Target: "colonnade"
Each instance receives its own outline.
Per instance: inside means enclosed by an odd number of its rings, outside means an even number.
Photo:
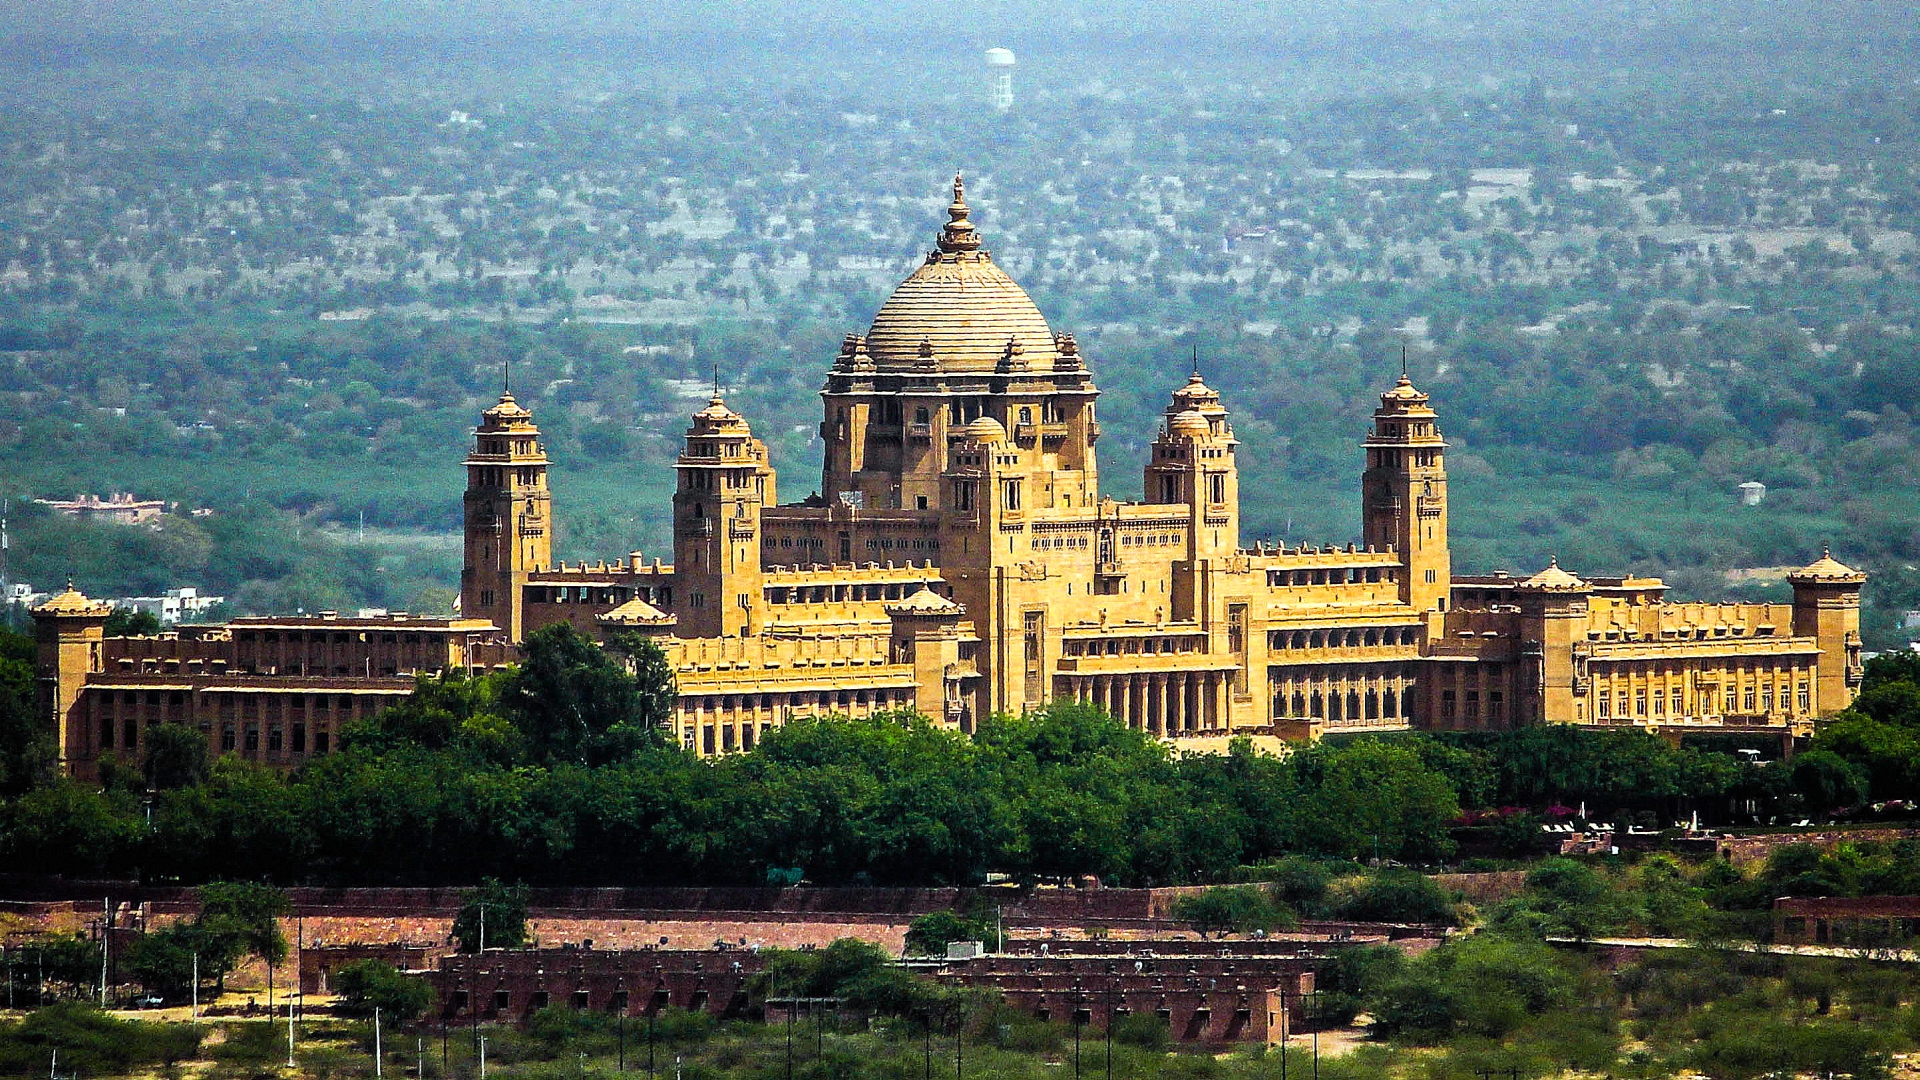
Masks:
[[[1224,730],[1228,725],[1228,694],[1232,679],[1232,671],[1215,670],[1211,671],[1170,671],[1058,676],[1066,684],[1061,695],[1076,701],[1098,705],[1125,726],[1161,737],[1181,734]]]
[[[789,716],[839,715],[861,717],[894,708],[914,707],[917,697],[917,689],[911,686],[883,686],[852,689],[811,689],[764,693],[730,694],[681,693],[675,723],[684,747],[702,756],[752,749],[766,732],[785,723]]]
[[[1411,723],[1416,707],[1414,701],[1416,681],[1412,665],[1401,663],[1365,663],[1359,664],[1276,666],[1268,669],[1274,719],[1314,719],[1331,726],[1402,726]]]

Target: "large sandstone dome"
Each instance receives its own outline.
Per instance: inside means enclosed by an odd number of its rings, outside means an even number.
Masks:
[[[1013,366],[1050,371],[1059,355],[1052,330],[1029,296],[980,247],[978,232],[969,220],[962,181],[956,176],[949,220],[924,264],[900,285],[877,313],[865,345],[878,368],[887,369],[992,370],[1009,356],[1009,343],[1013,345]]]

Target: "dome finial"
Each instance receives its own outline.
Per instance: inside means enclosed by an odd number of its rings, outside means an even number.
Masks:
[[[980,241],[977,230],[969,219],[970,209],[965,200],[964,181],[962,174],[956,173],[953,183],[953,200],[948,209],[950,220],[944,227],[936,246],[942,253],[953,254],[978,250]]]

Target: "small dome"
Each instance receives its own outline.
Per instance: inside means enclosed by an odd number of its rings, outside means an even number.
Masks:
[[[1832,558],[1830,551],[1823,549],[1822,557],[1811,564],[1788,575],[1790,582],[1864,582],[1866,575]]]
[[[690,437],[704,435],[722,435],[730,437],[745,437],[751,435],[751,429],[744,417],[726,405],[722,396],[717,393],[711,397],[707,406],[692,415],[693,426],[685,433]]]
[[[503,391],[498,402],[483,412],[483,428],[490,431],[517,430],[524,430],[531,427],[531,412],[519,404],[510,392]]]
[[[982,416],[967,425],[964,430],[965,437],[973,441],[987,443],[996,443],[1006,440],[1006,430],[1002,424],[991,416]]]
[[[1421,394],[1412,384],[1407,375],[1403,374],[1392,389],[1382,394],[1383,402],[1402,401],[1426,401],[1426,395]]]
[[[640,598],[635,598],[597,616],[596,622],[608,626],[673,626],[677,621],[676,616],[661,611]]]
[[[694,414],[696,418],[717,422],[737,421],[743,418],[739,414],[726,405],[722,396],[716,394],[711,397],[707,406]]]
[[[33,610],[36,615],[59,616],[91,616],[102,617],[111,614],[112,608],[110,604],[88,598],[69,581],[65,590]]]
[[[1169,421],[1168,426],[1170,435],[1194,437],[1205,437],[1211,433],[1211,427],[1205,416],[1196,410],[1188,409],[1175,414]]]
[[[942,596],[930,589],[922,589],[903,599],[887,605],[885,609],[891,613],[912,616],[958,615],[965,610],[962,606]]]
[[[1548,567],[1520,583],[1518,587],[1522,589],[1547,592],[1582,592],[1590,588],[1588,583],[1558,566],[1557,557],[1552,557]]]

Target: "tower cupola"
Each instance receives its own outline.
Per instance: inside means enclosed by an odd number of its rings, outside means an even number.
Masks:
[[[490,620],[516,641],[521,640],[522,591],[531,573],[551,566],[552,538],[551,495],[548,485],[549,461],[530,411],[516,401],[510,390],[504,390],[496,404],[483,411],[480,425],[473,430],[474,446],[464,462],[469,474],[465,496],[465,558],[462,579],[462,615]]]
[[[679,623],[689,636],[738,636],[757,631],[762,621],[760,535],[761,511],[776,501],[775,476],[765,444],[753,436],[749,423],[716,391],[706,406],[693,414],[676,467],[678,477],[673,506],[676,593]]]
[[[1421,610],[1444,610],[1451,589],[1444,454],[1446,446],[1427,395],[1417,390],[1404,371],[1394,386],[1383,393],[1365,444],[1367,467],[1362,480],[1364,539],[1370,547],[1398,552],[1402,558],[1401,598]]]

